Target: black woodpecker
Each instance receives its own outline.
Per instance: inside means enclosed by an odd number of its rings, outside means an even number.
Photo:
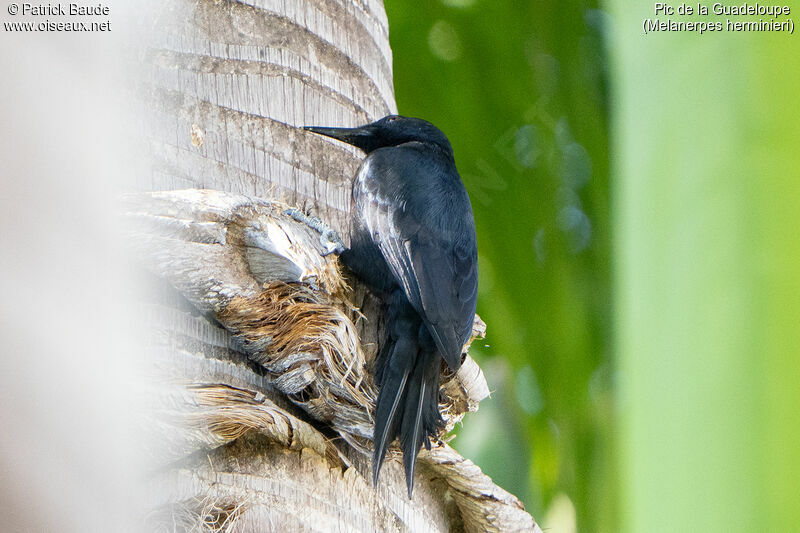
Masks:
[[[439,379],[442,357],[452,372],[460,367],[463,346],[470,336],[476,308],[478,275],[476,235],[470,201],[456,168],[452,148],[446,136],[432,124],[420,119],[392,115],[358,128],[305,127],[308,131],[334,138],[357,147],[367,154],[357,174],[352,193],[351,246],[340,255],[344,264],[375,292],[383,296],[387,304],[387,336],[379,351],[375,371],[379,392],[375,416],[373,467],[373,481],[376,485],[387,448],[398,435],[402,446],[408,494],[411,499],[416,458],[423,442],[430,450],[430,436],[435,436],[443,423],[439,411]]]

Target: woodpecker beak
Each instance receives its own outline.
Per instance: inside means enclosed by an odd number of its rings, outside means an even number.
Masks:
[[[321,135],[333,138],[346,143],[357,147],[366,152],[368,152],[375,148],[375,138],[372,129],[369,125],[356,128],[336,128],[307,126],[303,127],[304,130]]]

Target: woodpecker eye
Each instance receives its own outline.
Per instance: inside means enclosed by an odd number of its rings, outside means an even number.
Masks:
[[[395,121],[399,118],[396,116],[391,116],[387,118],[387,122],[390,123]]]

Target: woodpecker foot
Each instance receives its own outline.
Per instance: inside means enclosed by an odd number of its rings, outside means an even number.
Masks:
[[[297,221],[305,224],[321,234],[319,241],[325,251],[321,255],[324,257],[334,253],[338,255],[345,251],[346,249],[338,233],[315,216],[307,215],[295,208],[294,207],[283,212],[290,216]]]

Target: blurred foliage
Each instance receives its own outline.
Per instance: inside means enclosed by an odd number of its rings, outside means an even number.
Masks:
[[[796,35],[770,32],[727,32],[703,35],[687,31],[642,36],[642,19],[654,17],[651,6],[618,0],[610,2],[618,25],[614,33],[615,126],[615,295],[620,376],[619,391],[622,516],[625,531],[674,532],[798,531],[800,520],[800,424],[800,243],[797,218],[800,211],[800,104],[800,43]],[[700,17],[725,26],[727,17]],[[771,17],[731,17],[735,22]]]
[[[449,0],[415,3],[387,0],[397,100],[401,114],[426,118],[441,128],[452,141],[458,166],[474,207],[479,242],[480,292],[478,311],[488,325],[488,338],[470,351],[485,369],[493,396],[459,429],[455,447],[474,460],[503,487],[520,497],[537,519],[559,531],[576,517],[581,531],[614,531],[614,478],[612,474],[611,324],[607,74],[603,37],[607,19],[594,2],[558,1],[516,2],[508,0]]]
[[[768,32],[667,33],[644,36],[641,21],[653,17],[653,4],[610,1],[613,19],[591,2],[447,0],[416,5],[387,0],[399,112],[429,119],[445,130],[454,145],[457,163],[472,199],[478,230],[481,276],[479,312],[489,325],[487,342],[471,351],[481,361],[494,394],[460,429],[455,445],[507,489],[520,496],[544,527],[557,531],[792,531],[800,520],[796,483],[800,475],[800,433],[796,419],[800,402],[800,242],[796,228],[800,198],[800,105],[800,47],[795,36]],[[610,218],[609,124],[613,118],[614,217]],[[615,107],[609,110],[607,84],[613,85]],[[614,231],[614,279],[610,267],[612,226]]]

